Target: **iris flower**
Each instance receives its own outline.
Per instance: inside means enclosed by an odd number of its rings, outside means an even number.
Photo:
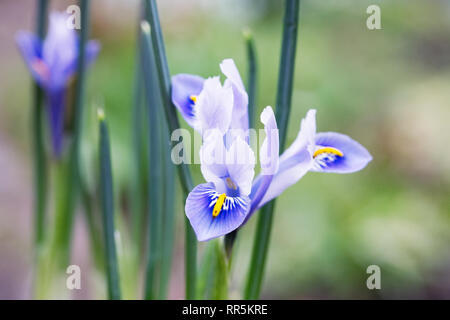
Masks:
[[[332,132],[316,133],[315,110],[309,110],[306,117],[302,121],[298,136],[289,148],[280,156],[277,123],[271,107],[266,107],[261,114],[260,118],[264,126],[266,137],[260,149],[260,174],[254,179],[255,156],[247,141],[248,121],[248,98],[238,71],[232,59],[222,61],[220,68],[227,78],[222,86],[218,77],[204,79],[198,76],[183,74],[172,77],[172,99],[175,105],[189,125],[202,134],[203,142],[200,152],[201,168],[202,175],[207,182],[196,186],[187,197],[185,211],[199,241],[205,241],[228,234],[245,224],[255,211],[269,201],[281,194],[284,190],[298,181],[309,171],[344,173],[350,173],[363,169],[372,158],[368,151],[357,142],[345,135]]]
[[[64,126],[65,103],[67,88],[77,69],[79,39],[76,31],[67,26],[68,15],[62,12],[51,12],[49,19],[49,23],[48,34],[44,41],[32,33],[21,31],[16,36],[16,41],[28,68],[32,76],[45,93],[53,149],[55,156],[59,156],[62,151],[63,134]],[[100,48],[99,44],[95,41],[89,41],[86,46],[86,59],[88,65],[96,58]]]

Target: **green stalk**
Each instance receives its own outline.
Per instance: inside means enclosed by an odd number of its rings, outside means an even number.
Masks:
[[[65,220],[65,215],[64,208],[67,201],[67,193],[66,191],[67,185],[66,181],[68,177],[68,167],[66,162],[62,161],[52,161],[51,164],[50,169],[52,181],[52,198],[54,201],[54,208],[55,214],[52,221],[53,226],[46,240],[48,240],[48,244],[41,249],[40,256],[40,260],[37,268],[35,292],[35,297],[38,299],[50,299],[55,293],[53,291],[55,282],[54,277],[60,276],[60,272],[58,263],[60,262],[62,253],[60,249],[58,239],[61,239],[62,226]]]
[[[42,119],[44,110],[42,106],[43,94],[42,90],[36,82],[34,85],[34,105],[32,109],[34,165],[35,200],[35,242],[36,246],[40,246],[42,244],[44,237],[45,219],[47,176],[46,159],[44,145],[44,132],[42,123]],[[36,22],[36,26],[37,36],[41,39],[43,39],[45,34],[45,25],[48,2],[47,0],[40,0],[38,6],[38,12]]]
[[[280,146],[280,150],[283,150],[285,142],[288,122],[291,105],[291,101],[293,82],[293,75],[295,67],[295,60],[297,37],[298,20],[299,14],[300,0],[286,0],[285,9],[282,48],[281,52],[276,109],[276,116],[279,130]],[[259,214],[251,258],[244,295],[245,299],[258,299],[261,289],[271,232],[275,202],[274,200],[264,206]]]
[[[148,33],[142,32],[143,56],[144,80],[148,112],[149,142],[149,157],[150,161],[149,174],[149,192],[148,190],[149,205],[148,234],[149,238],[146,275],[145,294],[145,299],[156,299],[156,280],[161,258],[161,246],[162,206],[162,200],[161,186],[163,186],[162,171],[162,154],[161,135],[162,131],[160,113],[159,90],[157,80],[154,76],[154,58],[151,40]]]
[[[150,25],[144,23],[143,31],[150,35],[150,26],[152,30],[151,35],[155,54],[155,58],[158,74],[162,99],[168,124],[169,133],[180,128],[179,121],[176,113],[176,109],[171,100],[171,83],[161,28],[158,15],[156,4],[154,0],[146,0],[146,8]],[[197,241],[193,230],[187,218],[185,218],[185,263],[186,299],[195,299],[196,289],[196,271]],[[191,174],[188,165],[183,163],[178,166],[178,172],[184,196],[187,197],[193,186]],[[178,142],[172,141],[172,147]]]
[[[36,266],[34,284],[36,294],[39,290],[38,285],[39,281],[36,279],[39,275],[42,268],[42,247],[45,236],[45,217],[47,194],[47,168],[45,150],[45,135],[42,121],[44,112],[43,103],[43,92],[37,83],[33,83],[33,89],[34,93],[32,111],[32,139],[33,161],[34,185],[34,244],[35,248],[34,253]],[[36,34],[42,40],[45,34],[45,29],[48,4],[48,0],[39,0],[36,21]]]
[[[224,300],[228,299],[228,292],[229,272],[230,270],[228,265],[228,261],[225,250],[223,244],[220,239],[216,239],[212,241],[214,241],[215,257],[216,260],[214,278],[215,282],[213,296],[213,300]]]
[[[99,146],[100,152],[100,181],[101,201],[103,221],[104,240],[106,252],[106,266],[108,295],[110,300],[119,300],[121,297],[119,282],[119,272],[114,233],[114,210],[113,187],[111,164],[110,146],[108,130],[104,117],[103,111],[99,111],[99,124],[100,142]]]
[[[198,273],[197,296],[199,299],[203,299],[207,300],[212,298],[212,292],[214,287],[215,281],[215,273],[217,260],[215,256],[217,251],[215,249],[216,245],[214,239],[213,241],[209,241],[206,245],[199,269]]]
[[[91,251],[94,263],[98,270],[103,270],[104,266],[104,252],[102,240],[100,231],[100,225],[96,218],[94,205],[96,200],[94,196],[90,194],[86,182],[83,178],[83,176],[80,176],[80,191],[83,205],[83,209],[85,216],[89,233],[90,239]]]
[[[163,115],[163,110],[160,110],[160,117],[162,125],[162,134],[164,143],[162,152],[164,159],[163,163],[164,175],[164,192],[163,199],[164,213],[162,231],[162,249],[160,274],[159,299],[166,299],[168,288],[172,262],[175,225],[175,193],[175,167],[171,160],[171,152],[169,131]]]
[[[141,58],[142,51],[140,26],[139,24],[138,33],[137,44],[135,77],[133,102],[132,133],[133,157],[132,161],[133,165],[132,190],[130,197],[131,201],[132,217],[132,229],[133,241],[136,248],[136,253],[139,257],[142,246],[142,234],[143,212],[144,208],[143,204],[142,181],[142,173],[145,172],[144,168],[143,160],[145,157],[143,150],[143,143],[142,134],[144,133],[142,120],[145,114],[143,108],[143,76]]]
[[[249,128],[254,128],[255,123],[256,103],[257,74],[257,68],[256,53],[253,36],[250,30],[246,29],[243,34],[246,44],[248,63],[248,82],[247,86],[248,98]]]
[[[66,266],[70,258],[70,251],[75,209],[77,201],[79,188],[79,152],[81,139],[81,135],[83,112],[83,100],[85,76],[85,52],[86,44],[89,32],[89,0],[80,0],[81,24],[80,40],[79,47],[78,58],[77,79],[75,87],[74,114],[74,127],[71,150],[69,160],[69,176],[66,182],[68,184],[67,189],[67,196],[68,200],[64,209],[65,215],[65,220],[62,226],[62,238],[58,240],[61,246],[61,251],[63,252],[62,265]]]

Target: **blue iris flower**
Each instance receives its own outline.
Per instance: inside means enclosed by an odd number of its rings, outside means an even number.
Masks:
[[[55,156],[60,157],[63,147],[64,120],[66,96],[67,88],[71,79],[75,74],[77,69],[79,38],[76,31],[67,26],[68,14],[61,12],[51,12],[49,19],[49,25],[47,37],[43,41],[35,35],[28,32],[21,31],[16,36],[16,41],[28,68],[35,80],[45,93],[53,150]],[[86,46],[86,62],[89,64],[94,61],[100,49],[98,42],[94,41],[89,41]]]
[[[361,170],[372,160],[370,153],[361,145],[346,135],[332,132],[316,133],[315,110],[309,110],[301,125],[297,138],[283,154],[279,156],[279,143],[277,123],[272,108],[267,106],[261,114],[260,119],[264,126],[266,136],[259,151],[260,167],[260,174],[254,179],[255,156],[248,142],[248,97],[238,71],[232,59],[226,59],[220,65],[221,71],[226,77],[224,84],[220,83],[219,77],[204,79],[198,76],[185,74],[175,75],[172,79],[172,101],[188,124],[202,134],[203,142],[200,152],[201,172],[207,182],[196,186],[187,197],[185,211],[199,241],[205,241],[228,234],[245,224],[255,211],[301,179],[308,171],[349,173]]]

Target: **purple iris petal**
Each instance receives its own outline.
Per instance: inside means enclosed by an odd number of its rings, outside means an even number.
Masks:
[[[232,88],[221,85],[219,77],[212,77],[205,80],[203,89],[197,99],[195,106],[195,115],[198,121],[198,128],[203,136],[212,130],[216,131],[219,130],[223,136],[230,128],[230,124],[232,120],[233,100]]]
[[[240,195],[248,196],[250,193],[254,176],[255,156],[253,151],[247,143],[238,136],[234,141],[230,148],[227,152],[226,157],[226,163],[227,169],[229,176],[232,181],[239,189]]]
[[[322,166],[318,165],[313,166],[312,171],[339,173],[350,173],[358,171],[364,168],[372,159],[372,157],[368,151],[360,144],[346,135],[333,132],[316,133],[315,144],[316,142],[316,149],[328,147],[334,148],[342,152],[343,156],[336,155],[331,158],[325,159],[325,165]],[[317,163],[318,156],[314,161]]]
[[[67,23],[68,15],[63,12],[52,12],[50,15],[48,33],[44,41],[39,40],[36,36],[26,32],[19,32],[16,37],[17,44],[33,77],[46,93],[47,108],[52,142],[54,154],[59,157],[62,151],[64,123],[65,94],[69,79],[75,74],[78,62],[79,40],[77,33],[74,29],[68,28]],[[86,46],[86,64],[88,65],[94,61],[100,49],[98,42],[94,41],[89,41]]]
[[[226,186],[224,180],[223,182],[224,177],[229,176],[228,171],[226,165],[226,150],[224,145],[223,138],[222,134],[218,131],[211,132],[204,141],[200,149],[201,172],[204,178],[207,182],[213,182],[219,192],[226,192]]]
[[[234,59],[224,59],[220,65],[220,68],[222,72],[227,78],[224,84],[225,87],[231,87],[233,91],[233,103],[232,120],[230,126],[231,131],[227,135],[226,142],[227,140],[227,147],[231,144],[235,137],[239,136],[248,142],[247,131],[249,126],[248,111],[248,95],[246,91],[238,70],[233,60]]]
[[[277,126],[276,119],[272,109],[269,105],[263,111],[260,117],[261,121],[264,125],[266,137],[262,144],[260,152],[261,172],[262,175],[273,175],[278,170],[279,162],[279,132]]]
[[[99,42],[95,40],[91,40],[87,42],[85,52],[85,66],[88,67],[94,62],[97,57],[101,47]],[[62,74],[61,78],[66,79],[66,83],[76,72],[78,67],[78,55],[72,62],[66,66]],[[78,43],[77,45],[77,51],[78,49]]]
[[[193,109],[194,105],[194,101],[191,100],[191,96],[198,96],[200,93],[202,91],[205,79],[199,76],[186,74],[179,74],[172,77],[172,100],[174,104],[177,108],[187,123],[192,127],[196,126],[196,121],[195,114]]]
[[[316,127],[315,122],[315,110],[309,110],[305,118],[301,122],[301,127],[298,136],[288,149],[280,156],[278,169],[261,201],[253,210],[255,210],[259,208],[269,201],[280,195],[283,191],[297,182],[308,172],[314,163],[310,149],[314,146],[314,139]],[[264,185],[262,177],[258,177],[254,184],[255,185],[259,184]]]
[[[266,137],[261,147],[260,153],[261,173],[254,182],[250,196],[252,203],[250,213],[246,219],[247,220],[258,207],[260,203],[267,191],[273,179],[273,175],[278,171],[279,165],[279,134],[275,117],[272,108],[269,106],[262,111],[260,118],[264,126]]]
[[[67,27],[67,21],[68,15],[63,12],[52,12],[50,15],[48,33],[42,48],[42,58],[43,60],[50,70],[49,88],[56,90],[65,86],[69,76],[72,76],[68,71],[76,62],[78,54],[78,36],[75,30]]]
[[[30,72],[35,80],[41,87],[45,87],[46,82],[48,79],[48,69],[42,60],[42,47],[40,39],[36,36],[28,32],[21,31],[17,33],[16,38],[16,42],[21,53]]]
[[[209,182],[213,182],[218,192],[230,194],[230,192],[238,194],[242,196],[248,196],[250,192],[254,174],[255,157],[253,151],[247,143],[239,137],[235,139],[229,150],[225,148],[222,134],[216,134],[205,139],[200,151],[201,169],[204,179]]]
[[[312,160],[309,153],[306,149],[296,154],[295,157],[284,159],[280,159],[280,164],[278,172],[274,175],[269,187],[263,198],[259,204],[257,209],[261,207],[266,203],[271,200],[279,196],[283,191],[297,182],[309,171],[312,165]]]
[[[231,232],[239,227],[243,222],[250,208],[250,199],[247,197],[227,197],[220,212],[217,217],[213,217],[212,212],[219,195],[216,191],[213,183],[205,183],[195,187],[188,196],[185,207],[186,214],[197,236],[198,241],[205,241],[222,236]]]

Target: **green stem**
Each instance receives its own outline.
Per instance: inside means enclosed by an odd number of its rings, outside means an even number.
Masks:
[[[246,29],[243,33],[245,39],[247,51],[248,65],[248,82],[247,86],[248,98],[249,127],[250,128],[254,128],[255,123],[256,103],[257,73],[257,69],[256,52],[253,37],[250,30]]]
[[[53,293],[51,290],[55,282],[51,277],[58,277],[61,273],[58,263],[61,258],[61,251],[59,238],[61,240],[62,225],[64,221],[64,213],[63,209],[67,200],[66,184],[67,174],[67,163],[61,160],[62,161],[53,161],[51,165],[52,191],[53,191],[52,198],[54,201],[54,215],[52,221],[52,232],[49,236],[47,245],[42,248],[39,264],[37,268],[37,275],[35,293],[37,299],[46,299],[51,298]]]
[[[288,122],[291,105],[291,101],[293,82],[293,75],[295,67],[295,60],[297,37],[298,20],[299,14],[300,0],[286,0],[283,33],[282,51],[281,51],[276,108],[276,116],[279,130],[280,144],[280,149],[283,150],[286,138]],[[244,295],[245,299],[258,299],[261,289],[271,232],[275,202],[274,200],[263,207],[258,217],[257,228],[253,245],[252,255],[250,263]]]
[[[161,271],[160,276],[159,299],[166,299],[168,288],[172,262],[173,249],[175,225],[175,212],[174,208],[175,204],[174,200],[176,196],[175,191],[175,168],[171,160],[171,153],[169,132],[161,109],[160,117],[163,129],[162,131],[163,139],[166,143],[162,145],[162,153],[164,157],[163,165],[164,173],[164,196],[163,194],[164,202],[164,210],[162,240]]]
[[[162,132],[160,112],[159,91],[157,80],[154,76],[155,65],[151,39],[147,33],[142,33],[142,41],[144,48],[143,53],[143,59],[145,90],[147,100],[149,136],[149,157],[150,161],[149,174],[149,188],[148,192],[149,204],[148,234],[149,238],[146,275],[145,294],[145,299],[156,299],[156,281],[158,269],[161,259],[161,246],[162,206],[162,196],[161,187],[164,183],[162,177],[162,146],[161,144]]]
[[[43,258],[42,256],[43,244],[45,236],[45,218],[47,191],[47,168],[45,150],[43,120],[43,115],[44,111],[43,104],[43,92],[37,83],[33,83],[33,88],[34,94],[32,110],[32,139],[33,161],[34,183],[34,244],[35,248],[34,253],[36,266],[34,284],[33,284],[36,293],[41,290],[38,287],[39,280],[37,278],[39,275]],[[45,34],[45,29],[48,4],[48,0],[39,0],[36,21],[36,34],[42,40]]]
[[[65,267],[70,259],[71,243],[75,209],[77,201],[79,188],[79,152],[81,141],[81,135],[83,112],[83,100],[85,76],[85,52],[86,44],[89,32],[89,0],[80,0],[81,24],[78,58],[77,79],[75,88],[74,113],[74,125],[73,138],[69,161],[70,161],[69,176],[66,182],[67,184],[68,201],[66,202],[65,215],[65,220],[62,229],[62,235],[61,244],[64,255],[61,262]]]
[[[43,94],[42,89],[36,84],[34,84],[34,105],[32,109],[33,129],[33,147],[34,155],[35,191],[35,237],[36,245],[40,246],[44,238],[45,216],[47,178],[45,150],[44,147],[44,132],[42,122],[43,112],[44,110],[42,106]],[[45,23],[48,4],[47,0],[40,0],[39,3],[37,19],[37,34],[40,39],[43,39],[45,32]]]
[[[119,300],[121,296],[119,282],[119,272],[115,242],[114,217],[114,210],[113,187],[109,137],[107,125],[104,119],[104,115],[99,115],[100,125],[99,131],[100,133],[100,143],[99,147],[100,151],[100,180],[101,200],[103,220],[103,224],[104,240],[106,252],[106,268],[108,288],[108,295],[110,300]]]
[[[216,264],[215,253],[216,253],[215,246],[215,241],[209,241],[206,245],[198,273],[197,296],[200,299],[210,299],[212,296],[212,292],[214,287],[215,277]]]
[[[143,186],[144,161],[146,158],[143,146],[145,141],[142,137],[144,132],[143,123],[143,119],[145,115],[143,108],[144,81],[142,67],[142,47],[140,21],[139,22],[137,42],[134,88],[133,106],[132,127],[132,140],[133,152],[132,154],[133,172],[131,194],[130,193],[132,216],[132,229],[133,241],[135,248],[137,259],[137,267],[139,264],[139,258],[142,248],[142,225],[144,221]]]
[[[89,192],[88,188],[85,181],[81,175],[80,177],[80,190],[83,206],[85,216],[89,233],[91,247],[91,251],[94,263],[98,270],[103,270],[104,266],[104,252],[100,230],[100,226],[96,218],[95,212],[95,208],[94,204],[96,200],[94,198]]]
[[[215,282],[213,300],[224,300],[228,299],[228,292],[229,272],[230,270],[228,264],[228,260],[226,256],[226,253],[224,249],[223,243],[220,239],[216,239],[212,241],[214,241],[216,262],[215,267]]]
[[[176,113],[176,109],[171,100],[171,83],[161,28],[156,4],[154,0],[146,0],[146,8],[150,25],[144,23],[143,31],[150,35],[150,26],[152,30],[151,35],[155,54],[155,58],[158,74],[162,99],[168,124],[169,133],[180,128],[179,121]],[[193,230],[187,218],[185,218],[185,242],[186,247],[185,254],[185,263],[186,299],[195,299],[196,289],[196,271],[197,241]],[[193,186],[191,174],[188,165],[183,163],[178,166],[178,172],[184,196],[187,197]],[[178,142],[172,141],[172,147]]]
[[[54,215],[52,221],[52,232],[46,240],[46,246],[43,246],[37,271],[36,288],[35,292],[38,299],[47,299],[52,297],[57,292],[52,292],[56,283],[55,279],[61,275],[66,266],[60,264],[62,257],[65,254],[61,246],[61,240],[63,236],[63,228],[66,218],[66,214],[65,210],[67,201],[67,194],[68,163],[62,159],[52,161],[51,165],[52,191],[53,191],[52,198],[54,202]]]
[[[66,254],[64,251],[62,240],[65,236],[65,226],[67,222],[66,205],[69,197],[67,180],[69,177],[69,170],[68,163],[62,159],[54,161],[52,166],[54,179],[53,180],[53,185],[55,205],[54,226],[53,228],[54,232],[54,236],[51,245],[51,250],[50,259],[57,264],[60,263],[63,258]],[[67,265],[59,265],[63,268],[67,267]]]

